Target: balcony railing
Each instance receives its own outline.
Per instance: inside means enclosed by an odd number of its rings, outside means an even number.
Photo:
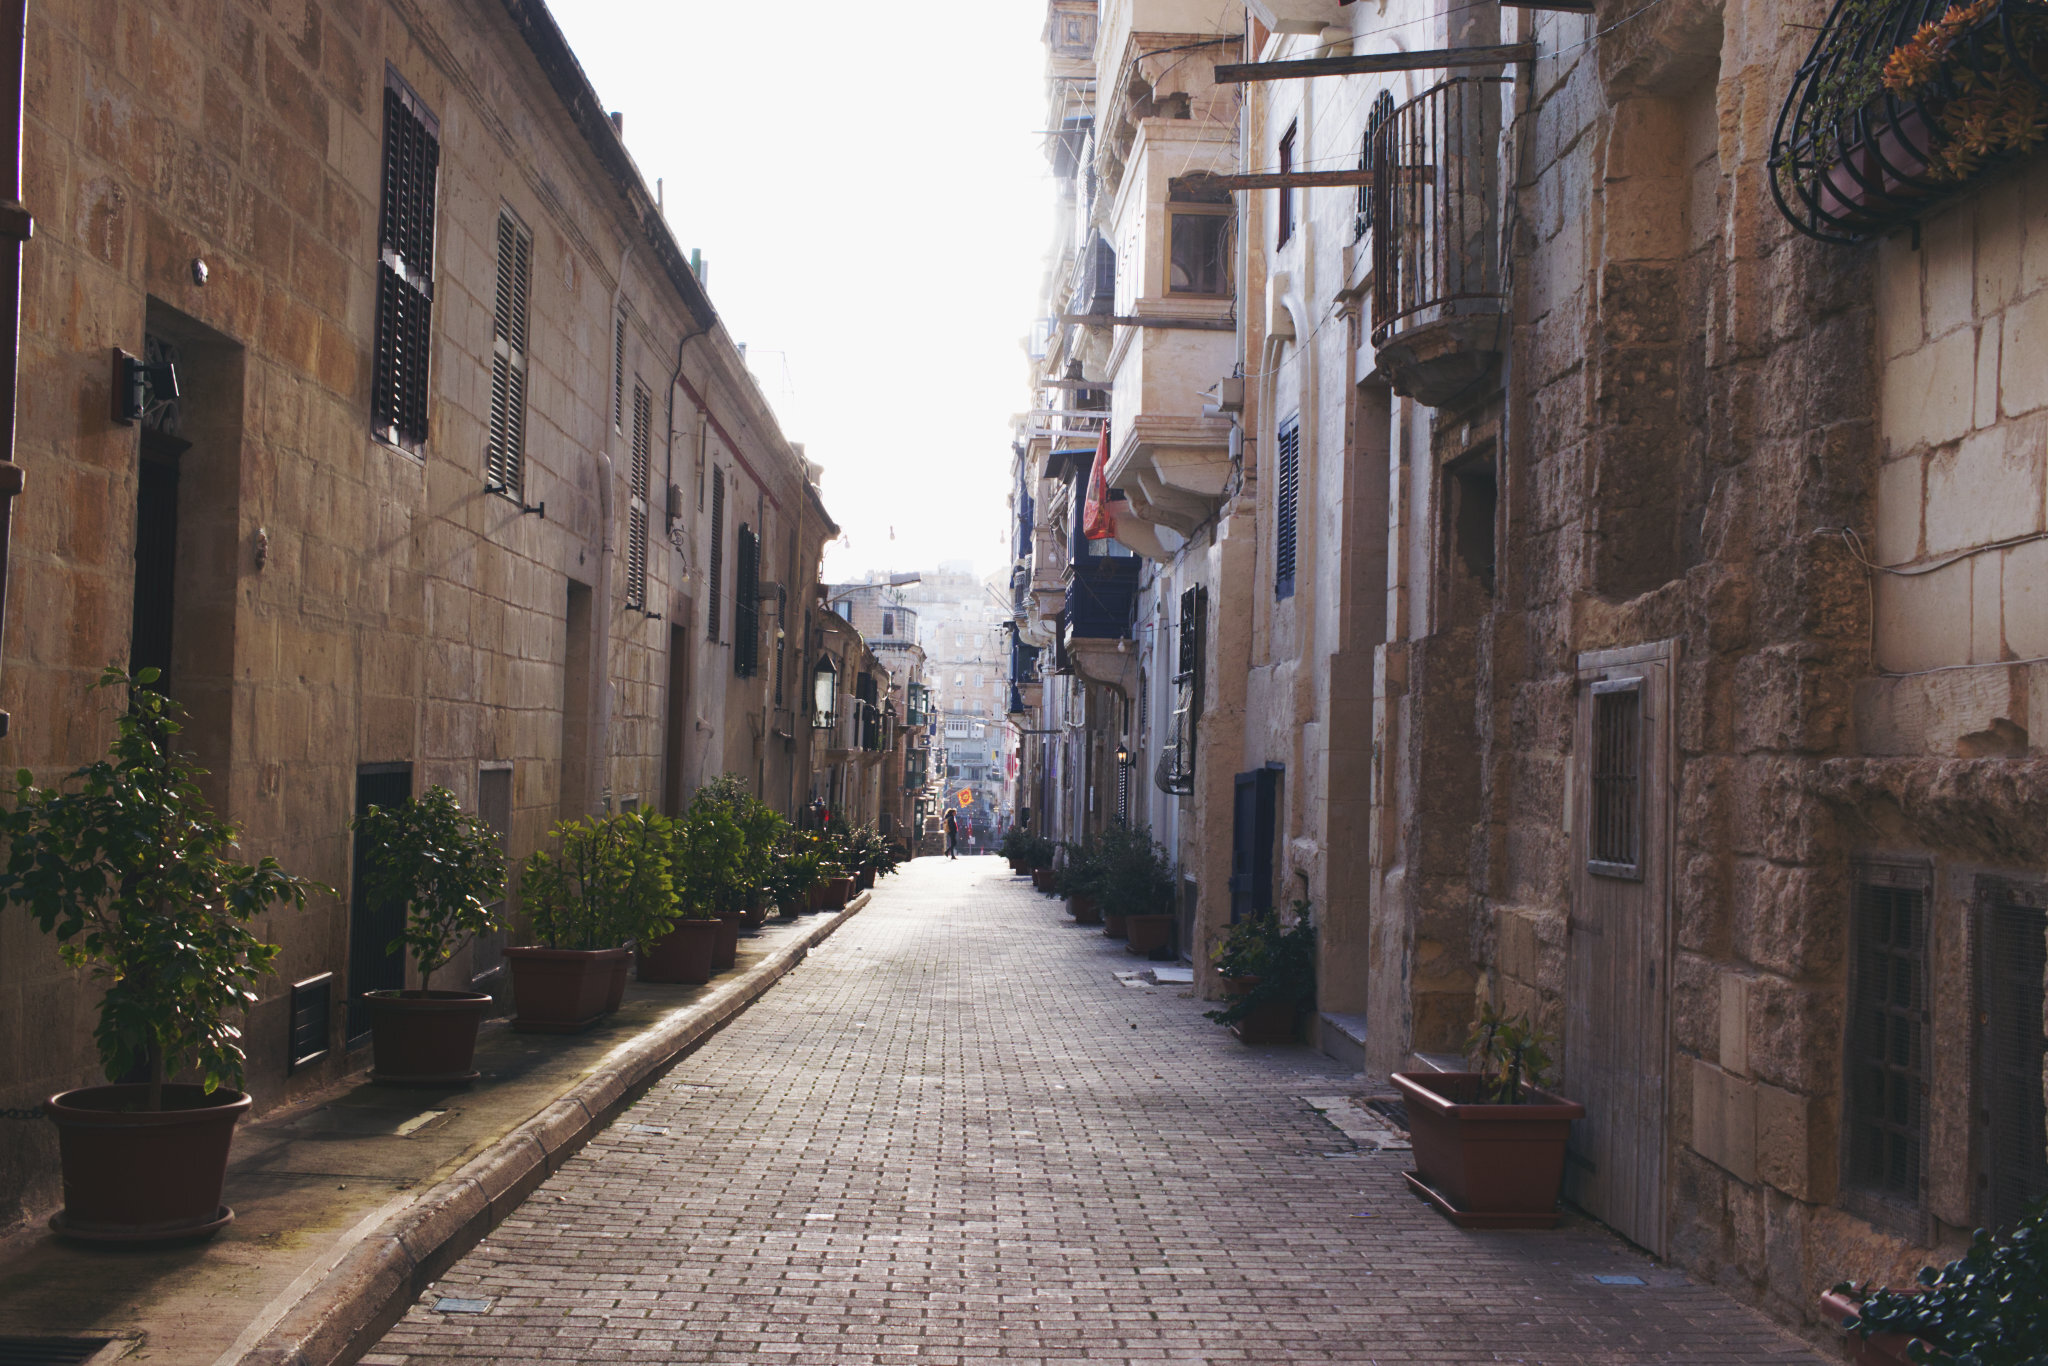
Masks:
[[[1373,343],[1396,391],[1430,404],[1441,404],[1467,390],[1490,369],[1499,352],[1506,299],[1502,281],[1493,186],[1505,78],[1455,76],[1382,116],[1373,130],[1371,156],[1374,184],[1371,197],[1374,266]]]
[[[2048,6],[2037,0],[1989,0],[1966,8],[1946,0],[1838,0],[1792,84],[1778,120],[1770,163],[1772,194],[1787,219],[1804,234],[1830,243],[1859,243],[1908,222],[1994,168],[2040,146],[2048,129]]]
[[[1089,556],[1074,561],[1068,569],[1063,636],[1072,639],[1129,639],[1132,607],[1137,594],[1142,561],[1134,556],[1097,557]]]

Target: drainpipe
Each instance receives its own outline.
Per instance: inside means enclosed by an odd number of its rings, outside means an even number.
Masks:
[[[14,461],[22,244],[31,237],[33,223],[21,201],[21,138],[27,0],[8,0],[0,24],[0,90],[6,94],[8,123],[0,126],[0,191],[6,198],[0,205],[0,642],[4,642],[8,555],[13,501],[23,488],[23,472]],[[0,710],[0,738],[8,733],[9,714]]]
[[[611,739],[609,729],[614,687],[610,665],[615,544],[614,519],[615,510],[614,461],[611,449],[613,430],[605,404],[598,405],[602,436],[592,449],[598,479],[601,529],[598,576],[593,615],[595,619],[600,670],[592,702],[591,732],[595,759],[585,797],[586,811],[596,811],[599,799],[610,786]],[[606,328],[617,346],[616,321],[622,306],[626,273],[634,249],[631,241],[624,247]],[[614,356],[614,367],[621,365],[622,358]]]

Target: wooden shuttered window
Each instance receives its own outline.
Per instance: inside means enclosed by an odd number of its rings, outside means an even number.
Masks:
[[[519,499],[523,492],[523,447],[527,389],[527,352],[532,253],[532,236],[511,210],[504,210],[498,220],[498,255],[486,475],[487,488]]]
[[[2011,1231],[2032,1204],[2048,1196],[2048,1102],[2044,1102],[2044,1078],[2048,1078],[2048,1021],[2044,1021],[2044,981],[2048,981],[2048,885],[1983,875],[1977,879],[1976,909],[1979,1223],[2000,1234]]]
[[[630,605],[643,611],[647,606],[651,457],[652,402],[645,385],[636,380],[633,390],[629,520],[627,543]]]
[[[715,467],[712,474],[711,520],[707,575],[708,637],[715,642],[721,637],[723,621],[722,612],[724,536],[723,529],[725,494],[723,472]]]
[[[624,356],[627,334],[627,314],[622,310],[615,316],[614,361],[612,377],[612,406],[615,431],[624,432]]]
[[[755,676],[759,668],[759,538],[749,526],[742,524],[737,531],[735,574],[734,641],[734,668],[737,676],[749,678]]]
[[[394,73],[388,73],[385,103],[385,138],[379,242],[377,320],[374,344],[371,402],[374,434],[386,441],[415,451],[426,442],[438,156],[438,121]]]
[[[1180,596],[1177,636],[1176,671],[1173,677],[1174,708],[1171,733],[1155,777],[1156,785],[1164,792],[1186,795],[1194,791],[1196,735],[1202,704],[1202,662],[1205,651],[1206,588],[1198,585],[1186,588]]]
[[[1294,594],[1297,549],[1300,470],[1300,421],[1296,418],[1283,423],[1277,433],[1277,466],[1275,556],[1275,589],[1277,598],[1289,598]]]

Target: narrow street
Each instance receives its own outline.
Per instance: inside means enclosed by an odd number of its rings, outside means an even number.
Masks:
[[[1405,1192],[1405,1153],[1361,1152],[1302,1099],[1361,1089],[1306,1048],[1248,1049],[1208,1020],[1185,986],[1126,986],[1116,975],[1146,966],[1096,931],[1077,927],[996,859],[918,860],[880,888],[872,904],[746,1014],[679,1065],[437,1284],[365,1360],[372,1366],[451,1361],[858,1362],[1815,1362],[1809,1349],[1757,1314],[1578,1219],[1554,1233],[1461,1233]]]

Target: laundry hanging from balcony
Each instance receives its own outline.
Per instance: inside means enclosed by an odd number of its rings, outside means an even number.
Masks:
[[[1110,443],[1109,425],[1104,424],[1089,480],[1083,518],[1083,534],[1090,540],[1114,539],[1117,532],[1116,516],[1106,478],[1106,468],[1109,457]]]

